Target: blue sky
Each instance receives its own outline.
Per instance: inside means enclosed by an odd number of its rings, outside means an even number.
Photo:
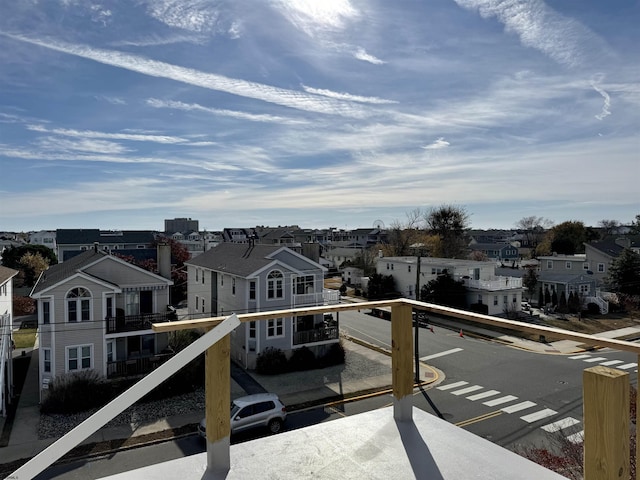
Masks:
[[[633,0],[473,0],[261,1],[150,0],[97,2],[86,0],[0,0],[0,230],[32,230],[44,228],[163,229],[163,218],[188,217],[199,219],[201,228],[296,224],[302,227],[367,227],[380,219],[388,225],[414,209],[450,204],[467,207],[474,228],[510,228],[523,217],[537,214],[557,222],[580,220],[591,226],[606,218],[628,223],[640,212],[640,2]]]

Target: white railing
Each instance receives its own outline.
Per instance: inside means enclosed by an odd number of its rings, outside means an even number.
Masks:
[[[465,280],[467,287],[474,288],[485,290],[498,291],[496,290],[515,289],[522,288],[522,279],[515,277],[505,277],[502,276],[486,280],[481,280],[467,279]]]
[[[586,298],[586,302],[589,303],[594,303],[598,305],[600,309],[600,313],[603,314],[608,314],[609,308],[608,302],[602,298],[598,296],[591,296]]]
[[[293,294],[293,307],[300,306],[314,306],[323,305],[324,303],[323,293],[310,293],[306,294]]]

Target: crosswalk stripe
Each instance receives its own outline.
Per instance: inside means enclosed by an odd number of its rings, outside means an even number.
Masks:
[[[477,385],[468,387],[465,388],[457,391],[451,392],[453,395],[457,395],[457,396],[473,392],[484,388],[484,387]]]
[[[501,392],[494,390],[491,390],[480,393],[467,397],[465,397],[469,400],[474,401],[492,396],[499,394]]]
[[[579,359],[589,358],[591,356],[587,354],[581,354],[577,355],[568,357],[570,359],[578,360]]]
[[[519,417],[524,421],[529,422],[527,423],[532,423],[541,419],[557,414],[557,412],[551,409],[547,408],[525,416]]]
[[[623,365],[619,365],[614,368],[621,369],[629,369],[635,367],[637,367],[637,363],[630,363]]]
[[[605,357],[596,357],[592,358],[582,360],[585,362],[592,363],[598,362],[603,360],[607,360],[607,358]]]
[[[611,360],[609,361],[600,363],[600,365],[607,366],[608,366],[619,364],[624,362],[621,360]]]
[[[579,443],[582,443],[584,440],[584,432],[583,430],[581,431],[576,433],[568,436],[565,438],[570,442],[575,444]]]
[[[536,403],[529,401],[525,401],[508,407],[503,408],[502,411],[506,413],[514,413],[531,407],[536,406]]]
[[[482,404],[491,407],[495,407],[495,406],[510,402],[514,400],[517,400],[519,398],[516,396],[510,395],[506,395],[506,396],[495,399],[485,402]]]
[[[464,381],[461,381],[450,384],[436,387],[438,388],[436,389],[443,390],[447,390],[463,386],[468,384],[468,382]]]
[[[426,356],[420,358],[420,361],[425,361],[436,358],[451,354],[456,353],[464,350],[461,348],[455,348],[453,349],[434,354]]]
[[[563,429],[580,423],[580,421],[572,417],[568,417],[555,422],[541,427],[544,430],[548,432],[556,432]]]

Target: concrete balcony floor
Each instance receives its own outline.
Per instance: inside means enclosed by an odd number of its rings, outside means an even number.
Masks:
[[[393,417],[393,406],[231,446],[230,452],[231,470],[225,475],[206,474],[206,453],[194,455],[107,477],[110,480],[138,480],[143,479],[166,480],[179,478],[183,480],[210,479],[242,480],[263,478],[289,480],[312,479],[380,479],[479,480],[516,480],[520,479],[551,480],[565,478],[526,459],[421,410],[413,408],[413,422],[396,422]]]

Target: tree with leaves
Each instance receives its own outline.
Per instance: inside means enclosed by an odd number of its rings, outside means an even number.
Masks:
[[[543,240],[538,246],[536,250],[536,255],[548,255],[554,253],[569,255],[584,253],[585,249],[584,244],[587,242],[598,239],[600,235],[592,229],[585,227],[584,223],[580,221],[566,221],[550,229],[546,234]]]
[[[630,233],[633,235],[640,235],[640,214],[639,214],[635,216],[635,221],[632,221],[630,227],[631,228]]]
[[[367,289],[367,298],[371,300],[378,300],[385,299],[396,298],[400,295],[396,290],[395,281],[392,275],[384,275],[376,273],[369,278]]]
[[[43,245],[29,244],[16,247],[10,247],[2,253],[2,265],[20,271],[18,277],[23,281],[25,286],[32,286],[38,278],[42,270],[38,270],[39,266],[42,266],[42,258],[47,264],[45,269],[52,265],[57,264],[57,258],[53,250]],[[25,263],[20,263],[24,260]]]
[[[406,218],[404,222],[395,219],[387,231],[387,242],[375,246],[375,253],[381,251],[384,257],[409,256],[416,255],[419,249],[422,253],[427,253],[432,256],[437,256],[439,249],[439,238],[427,233],[424,228],[424,218],[425,214],[419,207],[405,214]]]
[[[465,207],[445,204],[438,207],[432,208],[427,212],[425,218],[427,229],[429,233],[438,237],[441,243],[441,256],[445,258],[462,258],[466,257],[466,248],[468,243],[466,235],[470,227],[470,217]]]
[[[40,276],[49,266],[49,259],[45,258],[38,252],[34,253],[28,252],[22,256],[18,262],[24,275],[24,286],[33,286]]]
[[[612,263],[609,272],[608,281],[611,287],[617,292],[628,295],[640,295],[640,255],[626,247]]]
[[[538,283],[538,274],[534,268],[528,268],[523,276],[523,286],[527,289],[529,296],[529,300],[533,297],[535,289]]]
[[[462,281],[456,281],[446,270],[442,273],[422,287],[420,293],[420,300],[427,302],[462,309],[466,309],[467,305],[466,300],[467,289]]]

